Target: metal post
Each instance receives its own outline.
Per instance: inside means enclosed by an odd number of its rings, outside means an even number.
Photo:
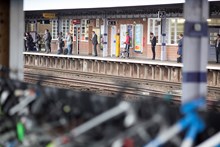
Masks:
[[[38,32],[38,26],[37,19],[34,20],[35,24],[35,30],[34,30],[37,34]]]
[[[80,29],[79,31],[80,27],[80,26],[77,25],[76,30],[77,31],[76,34],[76,45],[77,51],[77,55],[79,55],[79,43],[80,37],[79,39],[80,35],[79,32],[80,34]]]
[[[104,26],[104,31],[103,40],[104,38],[103,47],[103,57],[107,57],[108,55],[108,23],[106,18],[104,18],[103,20],[104,24],[103,22]]]
[[[163,17],[161,20],[161,33],[162,37],[161,35],[162,39],[161,54],[161,61],[163,61],[167,60],[166,51],[166,17]]]
[[[209,9],[208,2],[208,0],[186,0],[184,7],[185,23],[184,31],[183,58],[183,64],[184,62],[183,71],[183,83],[182,87],[183,91],[182,99],[182,103],[201,97],[206,97],[207,93],[207,72],[206,70],[208,54],[207,55],[208,49],[208,26],[207,22]]]
[[[10,5],[10,1],[8,0],[1,0],[0,3],[0,65],[7,67],[9,67],[9,18],[10,12],[9,14]]]
[[[24,80],[23,79],[23,54],[22,52],[24,48],[24,41],[23,37],[25,24],[24,23],[23,1],[23,0],[11,0],[10,11],[10,69],[19,71],[15,73],[10,73],[10,77],[14,79]]]

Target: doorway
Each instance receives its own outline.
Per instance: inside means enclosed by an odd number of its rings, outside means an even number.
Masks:
[[[102,35],[101,37],[101,32],[100,28],[93,28],[93,32],[94,30],[97,36],[98,43],[97,48],[98,55],[99,57],[101,55],[102,45],[101,41],[102,43],[101,39]],[[93,53],[94,55],[94,50]]]

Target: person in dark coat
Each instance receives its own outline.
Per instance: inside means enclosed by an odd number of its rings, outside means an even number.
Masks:
[[[97,46],[98,42],[96,33],[94,32],[96,31],[92,31],[93,37],[92,38],[92,42],[94,50],[94,56],[97,56]]]
[[[216,57],[216,63],[219,63],[219,59],[220,49],[220,33],[219,35],[218,33],[217,38],[215,41]]]
[[[36,49],[37,51],[41,51],[41,42],[40,44],[41,38],[40,36],[37,32],[36,37],[36,42],[35,40]]]
[[[62,32],[60,32],[58,36],[58,54],[62,54],[63,52],[63,48],[65,44],[64,44]]]
[[[178,49],[177,54],[179,55],[178,59],[179,57],[179,61],[177,62],[182,62],[183,48],[183,34],[181,34],[177,37],[179,37],[178,45]]]
[[[33,39],[30,33],[28,31],[26,34],[26,43],[27,51],[31,51],[33,48],[33,43],[34,45],[33,40]]]
[[[46,28],[44,37],[45,43],[45,49],[46,53],[52,52],[51,51],[51,42],[52,38],[50,33],[48,29],[47,30]]]
[[[152,32],[150,34],[151,42],[152,52],[153,56],[152,60],[155,60],[156,53],[155,52],[156,42],[156,38]]]

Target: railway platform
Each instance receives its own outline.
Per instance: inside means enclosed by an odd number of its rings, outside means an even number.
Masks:
[[[117,76],[134,78],[141,79],[146,79],[173,82],[181,83],[182,79],[182,70],[183,64],[170,61],[149,60],[145,59],[126,59],[111,57],[96,57],[92,56],[72,55],[61,55],[40,53],[30,52],[24,52],[24,64],[29,66],[44,67],[54,69],[59,69],[77,71],[98,74],[103,74]],[[208,73],[208,86],[220,87],[220,64],[213,63],[209,63],[207,67]]]

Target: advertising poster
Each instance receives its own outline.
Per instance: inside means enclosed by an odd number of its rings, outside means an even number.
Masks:
[[[143,25],[139,24],[138,23],[135,27],[135,45],[134,49],[135,47],[135,52],[139,52],[142,53],[143,51],[143,38],[142,40],[143,36]]]
[[[125,48],[125,44],[124,43],[126,39],[127,25],[120,25],[120,48]]]
[[[101,29],[100,42],[100,49],[103,50],[104,46],[103,41],[104,43],[104,25],[101,25]]]

